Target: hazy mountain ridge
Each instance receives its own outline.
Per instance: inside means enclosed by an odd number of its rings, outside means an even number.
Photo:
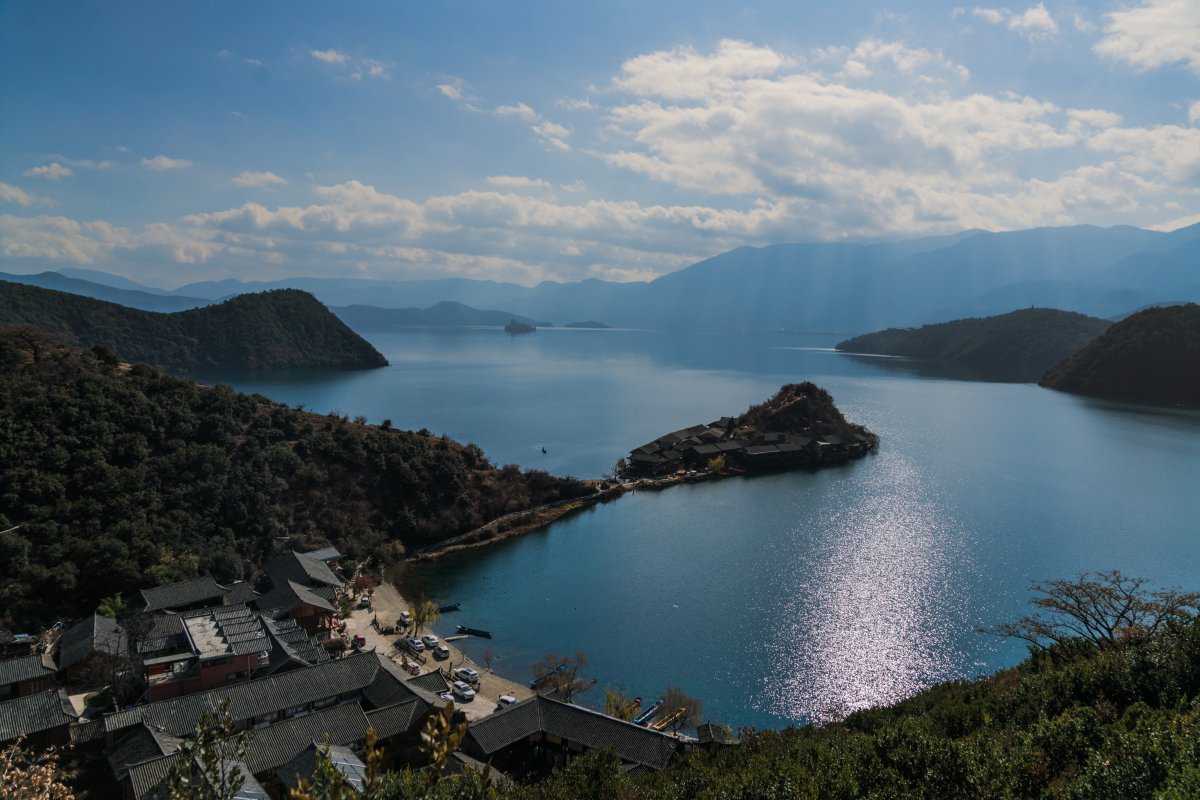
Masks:
[[[0,272],[0,280],[64,292],[142,310],[168,313],[208,305],[210,301],[202,298],[171,294],[148,287],[143,287],[131,281],[124,281],[130,287],[120,288],[105,283],[71,275],[65,270],[60,272],[45,272],[33,274],[13,274]],[[80,271],[102,276],[115,282],[123,280],[117,276],[112,276],[88,270]]]
[[[896,326],[910,326],[1006,312],[1014,308],[1051,307],[1102,317],[1118,317],[1134,308],[1168,300],[1200,301],[1200,224],[1165,233],[1124,226],[1105,228],[1078,226],[1002,232],[966,231],[958,234],[870,244],[826,243],[739,247],[647,282],[617,283],[594,279],[572,282],[544,282],[535,286],[460,278],[404,281],[300,277],[247,283],[232,280],[187,284],[172,293],[214,299],[251,290],[294,288],[308,291],[329,306],[365,305],[386,308],[425,308],[447,300],[477,308],[502,308],[517,316],[562,322],[596,318],[618,327],[673,329],[769,329],[865,331]]]
[[[330,368],[367,368],[387,365],[385,358],[308,293],[290,289],[239,296],[220,304],[167,314],[144,311],[76,295],[22,284],[0,281],[0,325],[26,324],[36,326],[72,344],[84,347],[102,344],[123,360],[148,363],[177,370],[225,369]]]
[[[382,308],[375,306],[354,305],[330,309],[344,322],[355,329],[383,328],[401,326],[453,327],[461,326],[502,327],[513,320],[537,327],[552,327],[551,323],[538,321],[501,310],[488,310],[478,309],[453,301],[443,301],[426,308]]]
[[[1179,306],[1146,309],[1112,325],[1103,335],[1047,372],[1040,383],[1046,387],[1079,394],[1149,400],[1160,402],[1200,405],[1200,306],[1193,303]]]
[[[983,363],[1026,366],[1036,376],[1075,353],[1105,331],[1111,323],[1106,320],[1054,309],[1023,309],[998,316],[965,319],[929,325],[914,329],[893,328],[848,339],[835,345],[840,351]]]

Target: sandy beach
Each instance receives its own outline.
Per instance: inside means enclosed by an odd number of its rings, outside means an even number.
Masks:
[[[426,664],[421,666],[421,674],[440,670],[451,681],[450,670],[461,666],[473,667],[481,675],[475,700],[464,702],[455,697],[455,706],[463,710],[468,719],[478,719],[497,711],[497,698],[503,694],[514,696],[519,700],[533,696],[534,692],[527,686],[502,678],[470,660],[455,645],[455,641],[442,641],[450,651],[450,658],[436,661],[426,650]],[[385,582],[374,589],[372,596],[372,610],[358,609],[346,621],[346,635],[363,634],[366,638],[366,650],[374,649],[386,655],[399,665],[403,657],[393,647],[398,635],[386,636],[377,632],[371,623],[377,615],[381,625],[394,624],[402,611],[409,609],[409,604],[391,584]]]

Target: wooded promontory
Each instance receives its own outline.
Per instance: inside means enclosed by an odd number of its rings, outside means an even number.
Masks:
[[[171,370],[319,368],[356,369],[386,366],[388,360],[307,292],[287,289],[240,295],[215,305],[171,313],[148,312],[77,295],[27,285],[0,281],[0,325],[32,324],[67,342],[85,348],[102,345],[124,361],[146,363]]]
[[[468,531],[505,514],[595,492],[581,481],[491,464],[480,449],[422,431],[413,433],[342,416],[310,413],[220,386],[210,388],[145,367],[121,364],[107,352],[80,351],[29,325],[0,328],[0,615],[40,617],[91,611],[103,597],[210,573],[219,581],[255,578],[265,561],[281,548],[304,549],[329,543],[355,559],[397,560],[413,549]]]
[[[1033,378],[1079,350],[1105,331],[1112,322],[1077,313],[1045,308],[1030,308],[984,318],[970,318],[912,328],[892,328],[851,338],[835,345],[839,351],[1011,366],[1026,366]]]
[[[1041,386],[1079,394],[1192,405],[1200,405],[1200,305],[1192,304],[1145,309],[1112,326],[1101,336],[1047,372],[1040,382]]]

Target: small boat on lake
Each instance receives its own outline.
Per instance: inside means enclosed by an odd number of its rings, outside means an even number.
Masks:
[[[664,704],[664,701],[660,698],[633,720],[633,724],[641,726],[645,726],[657,713]]]
[[[444,613],[456,611],[461,607],[461,603],[457,602],[455,603],[440,605],[438,609],[440,613]]]
[[[461,625],[457,625],[457,631],[462,634],[475,636],[488,639],[492,638],[491,632],[468,627]]]

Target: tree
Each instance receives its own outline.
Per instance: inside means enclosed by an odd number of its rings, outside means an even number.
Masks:
[[[191,736],[180,744],[176,760],[168,772],[164,783],[169,800],[234,800],[246,778],[238,764],[243,760],[249,742],[253,734],[251,730],[237,731],[229,712],[229,700],[223,700],[215,716],[207,711],[203,713]]]
[[[726,463],[725,456],[722,454],[708,460],[707,465],[707,471],[711,474],[716,474],[721,472],[725,469]]]
[[[0,800],[74,800],[75,795],[68,787],[59,781],[61,774],[58,767],[58,754],[52,750],[41,753],[34,753],[22,747],[22,739],[18,739],[0,751]]]
[[[490,671],[492,662],[494,659],[494,652],[489,648],[485,648],[480,654],[486,670]]]
[[[628,721],[632,721],[636,715],[639,707],[627,693],[619,689],[608,687],[605,691],[605,704],[604,713],[609,716]]]
[[[672,715],[682,709],[683,713],[674,720],[668,727],[676,731],[684,727],[693,727],[699,723],[703,710],[703,702],[699,699],[686,694],[681,688],[669,684],[663,695],[663,708],[665,714]]]
[[[112,619],[116,619],[122,615],[126,609],[126,605],[120,592],[113,595],[102,598],[97,609],[98,614]]]
[[[533,671],[538,690],[546,692],[556,692],[567,702],[571,702],[575,694],[586,691],[595,685],[595,680],[587,681],[581,675],[588,665],[587,656],[580,650],[573,655],[560,657],[552,653],[547,653],[542,660],[533,665]]]
[[[419,636],[424,628],[437,622],[440,618],[440,612],[437,605],[429,600],[423,599],[413,603],[411,610],[412,625],[414,636]]]
[[[351,584],[351,588],[356,596],[369,592],[379,585],[377,580],[369,574],[365,572],[361,572],[356,575]]]
[[[1022,639],[1041,649],[1073,639],[1082,639],[1103,647],[1112,647],[1154,635],[1174,623],[1189,620],[1200,610],[1200,592],[1184,593],[1177,589],[1151,591],[1145,587],[1147,579],[1123,576],[1118,570],[1081,573],[1076,580],[1059,579],[1031,582],[1031,589],[1036,595],[1031,602],[1045,613],[1036,613],[982,631],[1000,636]]]

